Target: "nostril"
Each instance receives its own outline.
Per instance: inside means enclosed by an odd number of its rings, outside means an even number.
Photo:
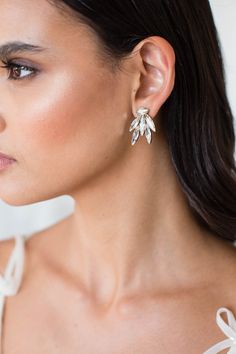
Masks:
[[[0,119],[0,132],[4,130],[6,126],[6,124],[5,119],[4,121],[1,117]]]

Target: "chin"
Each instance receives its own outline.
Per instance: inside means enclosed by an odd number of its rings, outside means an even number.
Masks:
[[[4,203],[9,205],[10,206],[23,206],[31,204],[37,202],[33,200],[28,198],[17,198],[17,194],[16,196],[4,196],[0,194],[0,201],[1,199]]]
[[[54,198],[53,197],[46,195],[38,195],[33,191],[31,192],[29,191],[21,193],[20,194],[19,190],[13,190],[12,188],[11,192],[7,193],[6,189],[4,192],[0,190],[0,200],[1,200],[5,203],[11,206],[24,206],[28,205],[45,201],[49,199]]]

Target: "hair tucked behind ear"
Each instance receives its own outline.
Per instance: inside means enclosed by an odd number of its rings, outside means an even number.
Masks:
[[[236,240],[236,169],[234,156],[235,144],[235,136],[232,114],[226,93],[224,69],[220,45],[210,6],[207,0],[192,1],[186,0],[70,0],[48,0],[56,6],[60,4],[93,29],[100,39],[107,57],[118,64],[120,60],[132,51],[139,41],[149,36],[157,35],[165,38],[173,47],[176,57],[176,68],[175,85],[171,95],[162,107],[160,123],[164,130],[168,143],[173,164],[192,211],[199,223],[219,236],[232,241]]]

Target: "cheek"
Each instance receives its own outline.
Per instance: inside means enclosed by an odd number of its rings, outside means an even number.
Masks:
[[[112,157],[112,149],[114,145],[114,139],[112,134],[117,135],[116,129],[114,126],[115,115],[114,110],[116,93],[116,87],[110,78],[106,80],[95,73],[75,78],[66,72],[55,77],[49,81],[42,80],[43,86],[40,84],[35,85],[31,90],[30,103],[24,105],[24,111],[21,111],[22,123],[21,125],[22,131],[21,135],[17,129],[15,133],[19,146],[23,146],[22,157],[29,168],[36,172],[41,165],[45,166],[45,163],[54,167],[55,173],[58,173],[58,169],[62,170],[62,164],[66,174],[71,173],[94,173],[93,169],[102,168],[103,164],[107,164]],[[31,159],[33,153],[35,159]],[[73,167],[76,165],[78,170]]]
[[[56,147],[66,143],[72,139],[78,132],[80,125],[85,123],[86,105],[86,101],[83,97],[89,97],[89,92],[84,92],[82,96],[78,93],[82,89],[81,85],[68,80],[68,77],[62,77],[60,76],[45,84],[43,90],[40,86],[34,89],[35,92],[32,92],[30,104],[24,106],[28,109],[25,109],[23,115],[24,137],[30,148],[36,147],[44,149]]]
[[[111,167],[115,166],[117,160],[123,161],[123,154],[125,153],[124,128],[127,121],[127,102],[125,88],[115,80],[100,76],[96,73],[84,74],[84,77],[74,79],[75,75],[70,76],[67,72],[46,80],[41,80],[24,89],[14,90],[14,104],[10,102],[10,106],[16,108],[11,113],[12,121],[9,117],[9,131],[16,150],[19,154],[15,155],[18,161],[18,167],[12,169],[12,173],[5,182],[3,192],[0,187],[0,194],[3,199],[10,204],[17,205],[28,204],[66,194],[78,189],[96,179]]]

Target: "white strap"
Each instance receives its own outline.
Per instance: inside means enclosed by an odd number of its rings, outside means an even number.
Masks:
[[[18,291],[20,287],[23,273],[24,263],[24,258],[25,252],[24,243],[25,239],[24,235],[16,235],[15,238],[15,246],[12,252],[7,265],[5,269],[4,275],[0,275],[0,338],[2,335],[2,329],[3,313],[5,300],[5,296],[11,296],[15,295]]]
[[[216,319],[216,321],[218,325],[223,332],[229,339],[226,339],[218,343],[203,353],[204,354],[215,354],[219,353],[224,349],[229,348],[228,354],[236,354],[236,321],[234,316],[232,312],[228,309],[224,307],[222,307],[217,310]],[[225,322],[221,316],[222,313],[226,313],[228,323]]]

